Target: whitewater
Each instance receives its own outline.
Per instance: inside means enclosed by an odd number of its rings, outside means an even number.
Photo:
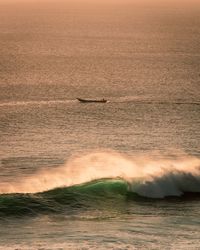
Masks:
[[[66,1],[42,0],[36,1],[0,0],[0,250],[89,250],[120,249],[139,250],[199,250],[200,214],[200,101],[199,77],[200,33],[199,5],[198,1],[154,1],[145,0],[115,1],[86,0]],[[99,103],[85,104],[78,102],[76,98],[103,99],[109,100],[106,104]]]
[[[192,100],[169,99],[163,102],[158,97],[145,99],[134,95],[116,96],[106,96],[111,101],[105,104],[83,105],[70,96],[64,100],[58,95],[55,99],[43,100],[35,97],[30,100],[2,101],[0,116],[1,141],[0,160],[0,249],[51,249],[156,249],[160,246],[164,249],[198,249],[199,243],[200,168],[199,139],[199,110],[198,99]]]
[[[10,183],[5,185],[0,184],[0,193],[36,193],[46,191],[52,189],[72,186],[106,178],[118,178],[122,179],[128,183],[128,189],[134,193],[144,197],[153,198],[164,198],[168,196],[180,196],[187,192],[200,192],[200,159],[196,157],[183,156],[181,157],[174,156],[175,159],[162,160],[160,159],[156,160],[146,156],[129,157],[121,154],[110,151],[106,152],[100,152],[87,154],[81,157],[69,160],[65,165],[51,170],[42,170],[29,177],[14,184]]]

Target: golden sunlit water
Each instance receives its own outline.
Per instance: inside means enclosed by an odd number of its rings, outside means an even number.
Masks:
[[[145,0],[107,1],[77,0],[73,1],[37,0],[1,0],[0,6],[0,249],[44,250],[83,249],[199,249],[200,210],[200,75],[200,5],[198,1],[173,1]],[[81,98],[91,102],[81,102],[76,98]]]

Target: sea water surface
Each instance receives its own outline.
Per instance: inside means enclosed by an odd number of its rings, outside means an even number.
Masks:
[[[0,11],[0,152],[0,249],[172,249],[199,249],[200,221],[200,91],[199,62],[200,52],[199,41],[200,31],[199,6],[159,5],[142,5],[132,2],[121,4],[97,4],[77,3],[41,4],[1,4]],[[109,102],[84,104],[77,101],[76,97],[100,99],[105,98]]]

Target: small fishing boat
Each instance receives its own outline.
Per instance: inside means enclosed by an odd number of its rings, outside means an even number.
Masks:
[[[107,101],[108,100],[102,99],[85,99],[77,98],[78,101],[84,103],[106,103]]]

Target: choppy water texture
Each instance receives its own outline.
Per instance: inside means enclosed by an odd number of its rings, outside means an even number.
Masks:
[[[200,97],[200,63],[200,31],[199,4],[194,2],[181,4],[177,3],[159,3],[127,1],[123,3],[92,3],[88,1],[59,3],[16,3],[1,1],[0,6],[0,249],[188,249],[199,249],[200,215]],[[89,98],[105,98],[109,101],[105,104],[98,103],[84,104],[77,102],[76,97]]]

